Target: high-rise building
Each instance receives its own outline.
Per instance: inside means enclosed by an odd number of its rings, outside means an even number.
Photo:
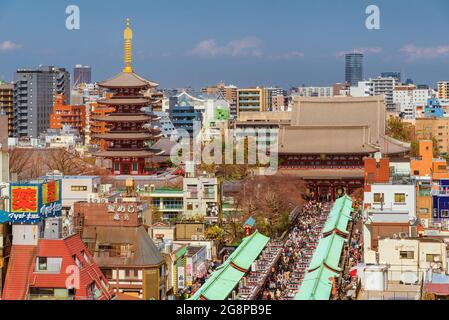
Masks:
[[[14,112],[13,95],[14,97],[14,85],[12,84],[0,84],[0,114],[3,114],[2,113],[6,115],[8,119],[8,137],[12,137],[14,132],[13,128]]]
[[[363,59],[364,55],[361,53],[349,53],[345,55],[345,81],[351,85],[352,86],[357,86],[359,81],[363,81]]]
[[[258,87],[254,88],[238,89],[237,92],[237,112],[238,114],[243,111],[254,111],[258,112],[263,111],[268,111],[269,101],[268,94],[268,90],[265,88]]]
[[[438,82],[438,98],[441,99],[449,99],[449,81],[442,81]]]
[[[52,66],[40,66],[37,70],[21,69],[17,70],[14,77],[14,137],[21,137],[38,138],[40,134],[46,131],[50,125],[50,115],[53,110],[54,99],[56,94],[63,94],[65,98],[64,103],[68,104],[68,97],[70,97],[70,74],[64,68],[56,68]]]
[[[89,66],[85,66],[78,64],[74,66],[74,71],[73,86],[76,87],[80,85],[80,84],[84,84],[91,83],[91,67]]]

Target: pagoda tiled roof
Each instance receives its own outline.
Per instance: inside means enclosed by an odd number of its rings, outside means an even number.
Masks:
[[[96,139],[102,139],[109,140],[120,139],[141,140],[151,139],[153,136],[149,133],[129,133],[113,132],[109,132],[109,133],[93,135],[92,137]]]
[[[128,121],[135,122],[142,122],[149,121],[153,119],[153,117],[148,115],[123,115],[109,114],[111,115],[95,117],[96,122],[97,121],[114,122]]]
[[[147,89],[151,87],[157,87],[158,83],[145,79],[133,72],[121,72],[110,79],[97,84],[101,87],[114,89],[123,88],[138,88]]]
[[[145,105],[149,104],[149,99],[141,97],[142,98],[121,98],[101,99],[96,102],[100,105]]]

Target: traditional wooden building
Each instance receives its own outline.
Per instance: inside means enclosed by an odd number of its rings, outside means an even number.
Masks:
[[[292,112],[281,112],[261,113],[259,120],[255,114],[251,117],[241,111],[237,127],[254,129],[263,128],[278,129],[277,141],[272,134],[270,143],[276,142],[278,146],[279,164],[279,171],[283,174],[293,175],[307,181],[309,197],[331,200],[346,193],[350,194],[355,190],[363,187],[364,175],[364,158],[373,157],[375,153],[380,153],[385,157],[402,157],[410,151],[410,145],[396,140],[386,135],[386,109],[382,96],[357,98],[351,97],[317,98],[305,98],[301,97],[293,98]]]
[[[117,175],[140,175],[145,173],[146,161],[155,154],[154,150],[150,149],[148,143],[161,135],[158,129],[145,128],[144,125],[157,117],[147,113],[142,110],[150,105],[150,99],[144,96],[144,92],[149,89],[157,87],[157,83],[145,79],[134,73],[131,65],[132,61],[132,32],[128,19],[124,33],[125,49],[124,57],[125,63],[125,67],[122,72],[111,79],[99,83],[100,87],[108,90],[113,93],[112,97],[98,100],[98,104],[105,107],[113,107],[115,110],[107,115],[95,118],[96,120],[105,122],[109,131],[103,134],[98,134],[92,135],[92,139],[98,139],[106,141],[106,149],[93,155],[101,158],[110,159],[113,173]]]

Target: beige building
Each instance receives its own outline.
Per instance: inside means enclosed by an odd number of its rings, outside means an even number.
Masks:
[[[430,140],[434,137],[436,139],[440,153],[449,153],[449,118],[417,118],[415,124],[415,138],[418,140]]]
[[[269,96],[268,91],[266,88],[258,87],[254,88],[238,89],[237,92],[237,113],[239,114],[243,111],[259,112],[264,111],[268,111],[269,100]]]
[[[434,272],[445,272],[447,269],[447,249],[444,241],[430,238],[412,238],[408,239],[385,239],[379,240],[379,263],[389,265],[388,276],[389,281],[397,281],[417,283],[421,281],[424,274],[430,270]]]
[[[441,99],[449,99],[449,81],[442,81],[438,82],[438,98]]]
[[[12,84],[1,84],[0,82],[0,113],[2,113],[6,114],[8,119],[7,124],[8,132],[8,136],[11,137],[13,136],[13,122],[14,118],[13,111],[13,105],[14,85]]]

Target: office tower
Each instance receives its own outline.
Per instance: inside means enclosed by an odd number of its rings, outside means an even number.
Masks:
[[[7,122],[8,132],[8,136],[11,137],[13,136],[14,129],[13,131],[14,109],[13,99],[14,93],[14,85],[12,84],[0,84],[0,114],[2,114],[6,115],[8,120]]]
[[[438,82],[438,98],[441,99],[449,99],[449,81],[442,81]]]
[[[85,66],[78,64],[74,67],[74,71],[73,86],[75,87],[79,86],[81,84],[91,83],[91,67],[89,66]]]
[[[56,94],[63,94],[65,98],[64,103],[68,104],[67,97],[70,97],[70,74],[64,68],[56,68],[52,66],[42,66],[35,70],[27,69],[20,69],[16,71],[14,78],[14,137],[21,137],[38,138],[40,134],[46,131],[50,125],[50,115],[53,110],[54,99]]]
[[[362,53],[350,53],[345,55],[345,81],[351,85],[352,86],[357,86],[359,81],[363,81],[363,57],[364,57]]]
[[[401,83],[401,73],[399,72],[382,72],[381,75],[382,78],[385,78],[392,77],[396,79],[398,83]]]

